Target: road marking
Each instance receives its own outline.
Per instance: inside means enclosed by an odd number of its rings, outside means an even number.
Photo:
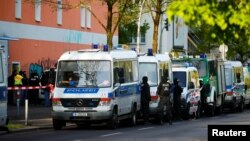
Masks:
[[[148,127],[137,129],[140,130],[145,130],[154,128],[156,127],[150,126],[152,127]]]
[[[108,134],[104,135],[101,135],[101,137],[105,137],[117,135],[122,133],[121,132],[117,132],[115,133]]]

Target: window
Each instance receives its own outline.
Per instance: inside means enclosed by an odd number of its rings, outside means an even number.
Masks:
[[[91,28],[91,12],[89,10],[91,10],[91,7],[89,5],[88,9],[89,9],[88,11],[86,8],[86,24],[87,28]]]
[[[60,0],[58,0],[57,14],[57,24],[61,25],[62,23],[62,1]]]
[[[139,68],[139,73],[140,81],[142,81],[143,76],[147,76],[148,78],[148,82],[150,86],[156,86],[158,85],[158,81],[157,64],[155,63],[140,63],[139,66],[140,70]]]
[[[56,84],[60,87],[110,87],[111,85],[111,74],[110,67],[111,69],[110,61],[97,61],[99,60],[93,61],[83,61],[79,60],[81,61],[63,61],[59,62],[58,69],[57,83]]]
[[[41,0],[36,0],[35,7],[35,20],[40,22],[41,20]]]
[[[0,83],[3,83],[4,81],[4,75],[3,66],[2,57],[2,53],[0,53]]]
[[[81,18],[80,16],[81,22],[81,27],[84,28],[85,27],[86,17],[86,9],[83,7],[82,6],[80,10],[80,14]]]
[[[15,3],[15,16],[17,19],[21,19],[21,14],[22,4],[22,0],[16,0]]]
[[[140,44],[145,44],[146,42],[146,35],[145,34],[141,34],[140,37]],[[137,35],[133,35],[135,36],[131,36],[130,41],[131,44],[136,44],[137,42]]]
[[[114,62],[114,83],[126,83],[138,81],[138,74],[137,61],[117,61],[119,62]]]

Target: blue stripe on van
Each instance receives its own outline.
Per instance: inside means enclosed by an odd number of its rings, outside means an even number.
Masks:
[[[0,89],[0,101],[6,101],[7,99],[7,93],[6,86],[1,86]]]
[[[226,90],[231,90],[233,86],[231,85],[226,85]]]
[[[80,94],[84,94],[88,93],[89,95],[89,93],[94,94],[98,92],[99,90],[99,88],[66,88],[64,91],[64,93]]]

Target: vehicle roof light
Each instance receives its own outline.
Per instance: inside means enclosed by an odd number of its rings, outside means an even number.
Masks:
[[[108,49],[108,45],[104,45],[103,47],[103,51],[107,52],[109,48]]]
[[[200,58],[206,58],[206,54],[200,54]]]
[[[153,56],[153,52],[152,48],[149,48],[148,50],[148,54],[146,55],[150,56]]]
[[[93,44],[92,47],[94,49],[98,49],[98,44]]]

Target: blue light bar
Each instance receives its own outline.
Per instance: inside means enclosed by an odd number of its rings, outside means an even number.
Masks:
[[[98,44],[93,44],[92,47],[94,49],[98,49]]]
[[[153,56],[153,52],[152,48],[149,48],[148,50],[148,54],[146,55],[150,56]]]
[[[200,58],[206,58],[206,54],[200,54]]]
[[[106,52],[109,50],[108,45],[104,45],[103,47],[103,51],[107,51]]]

